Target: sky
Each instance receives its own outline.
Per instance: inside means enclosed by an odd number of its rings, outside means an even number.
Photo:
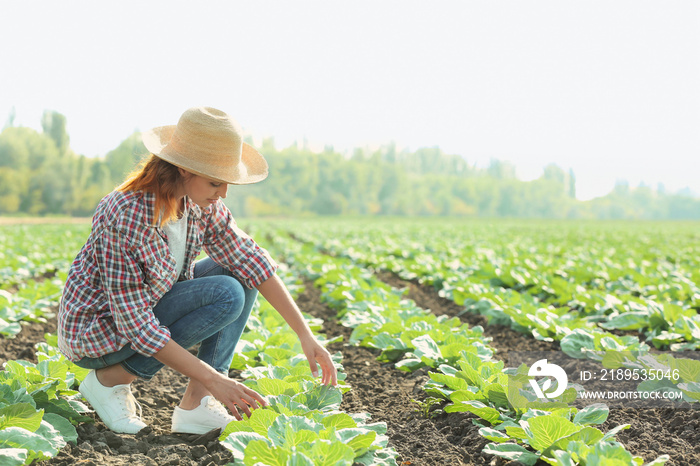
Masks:
[[[54,110],[66,115],[72,150],[88,156],[102,156],[135,131],[175,123],[186,108],[202,105],[216,107],[235,117],[256,142],[272,136],[278,149],[305,139],[313,149],[331,145],[340,152],[392,143],[409,150],[437,146],[483,169],[494,159],[511,162],[522,180],[536,179],[550,162],[576,175],[577,198],[585,200],[607,194],[623,179],[633,187],[643,184],[656,189],[661,182],[668,193],[687,188],[700,194],[700,2],[668,0],[390,1],[380,0],[326,1],[62,1],[0,0],[0,126],[14,108],[15,124],[39,129],[43,110]]]

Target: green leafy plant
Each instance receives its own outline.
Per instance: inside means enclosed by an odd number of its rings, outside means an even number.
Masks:
[[[0,372],[0,458],[4,464],[13,465],[28,464],[34,461],[52,458],[68,442],[76,442],[77,434],[73,423],[93,421],[83,414],[90,410],[76,398],[77,392],[71,389],[75,381],[75,374],[69,371],[69,364],[59,357],[42,354],[37,365],[24,361],[8,361],[4,366],[4,371]]]

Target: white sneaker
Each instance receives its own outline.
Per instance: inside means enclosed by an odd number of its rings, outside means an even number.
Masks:
[[[226,425],[235,419],[218,400],[211,396],[205,396],[200,402],[200,406],[191,410],[185,410],[179,407],[175,407],[172,418],[172,425],[171,429],[173,433],[203,434],[218,428],[224,429]]]
[[[79,386],[79,391],[93,407],[100,418],[110,430],[119,433],[135,434],[147,425],[141,419],[141,407],[131,392],[129,384],[123,384],[112,387],[105,387],[99,381],[93,369]],[[138,407],[138,416],[135,412]]]

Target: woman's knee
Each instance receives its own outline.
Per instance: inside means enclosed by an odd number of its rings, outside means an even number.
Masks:
[[[244,306],[246,298],[246,290],[239,281],[232,277],[224,275],[220,275],[207,278],[207,285],[212,298],[212,304],[216,304],[220,306],[224,309],[237,315],[240,313]]]

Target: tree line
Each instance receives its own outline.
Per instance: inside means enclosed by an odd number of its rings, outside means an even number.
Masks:
[[[378,149],[358,148],[348,155],[339,153],[329,146],[318,153],[299,143],[282,149],[275,148],[274,139],[265,139],[257,147],[270,164],[270,176],[263,183],[231,187],[226,202],[236,216],[360,215],[618,219],[700,219],[700,200],[689,195],[659,192],[643,186],[633,188],[622,182],[607,196],[584,202],[576,200],[576,175],[553,164],[546,167],[538,179],[530,181],[518,180],[513,165],[493,159],[487,168],[478,168],[457,155],[446,154],[437,147],[398,151],[392,143]],[[71,151],[64,115],[46,111],[42,117],[42,132],[24,127],[15,127],[10,120],[0,135],[0,215],[57,215],[90,216],[101,198],[113,189],[148,155],[136,132],[103,157],[90,158]]]

